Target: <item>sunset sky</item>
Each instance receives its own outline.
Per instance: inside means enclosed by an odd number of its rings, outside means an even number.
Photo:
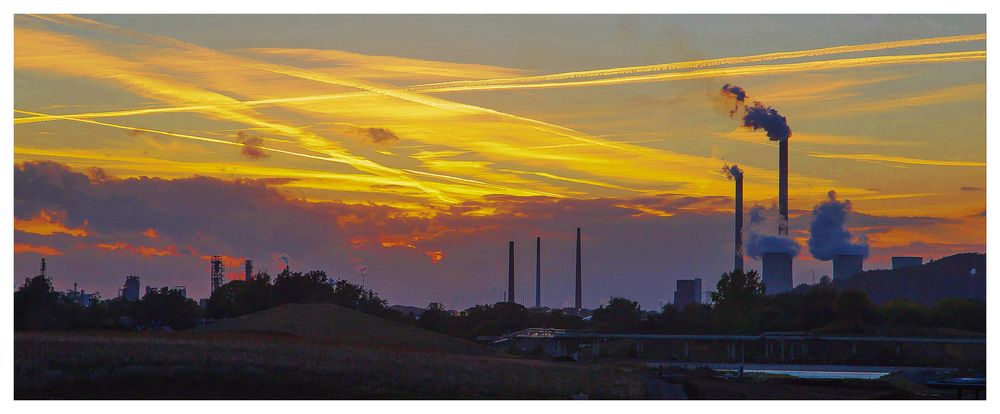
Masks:
[[[733,186],[721,166],[736,163],[745,170],[745,213],[756,204],[777,211],[777,145],[729,116],[733,103],[720,94],[722,84],[734,84],[787,117],[790,128],[790,234],[804,247],[794,264],[795,285],[831,273],[831,263],[813,259],[806,248],[811,211],[831,189],[854,206],[849,229],[871,245],[865,269],[888,267],[890,255],[942,256],[985,249],[986,171],[985,16],[242,16],[142,15],[93,16],[17,15],[14,20],[15,285],[35,274],[44,255],[57,290],[78,286],[113,298],[128,273],[140,275],[143,287],[184,285],[194,299],[209,296],[209,255],[224,255],[230,278],[241,278],[244,257],[274,275],[287,254],[293,271],[324,269],[332,276],[360,282],[359,268],[367,266],[367,285],[393,303],[423,306],[436,301],[455,309],[502,300],[506,284],[507,240],[516,241],[518,302],[534,303],[534,239],[542,236],[542,302],[549,307],[572,306],[575,227],[583,227],[584,306],[592,309],[616,295],[634,298],[650,310],[671,299],[675,280],[701,276],[707,289],[732,267]]]

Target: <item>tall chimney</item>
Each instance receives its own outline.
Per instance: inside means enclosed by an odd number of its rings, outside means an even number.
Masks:
[[[45,258],[42,258],[41,261],[41,274],[43,277],[46,276],[46,262]]]
[[[510,303],[515,303],[514,274],[514,241],[509,241],[509,269],[508,286],[507,301]]]
[[[576,279],[575,302],[575,309],[578,311],[582,310],[582,278],[581,255],[581,230],[578,226],[576,236]]]
[[[540,301],[540,237],[536,237],[536,283],[535,308],[541,308]]]
[[[788,235],[788,138],[779,140],[779,212],[780,216],[779,223],[779,235]]]
[[[735,264],[734,269],[737,270],[742,271],[744,267],[743,254],[743,239],[742,235],[743,221],[743,175],[738,173],[735,177],[736,192],[735,195]]]

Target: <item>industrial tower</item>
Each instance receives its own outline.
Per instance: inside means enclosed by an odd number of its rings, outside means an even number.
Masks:
[[[224,266],[221,256],[212,256],[211,263],[211,292],[214,293],[214,291],[222,286],[224,282],[224,277],[225,273]]]

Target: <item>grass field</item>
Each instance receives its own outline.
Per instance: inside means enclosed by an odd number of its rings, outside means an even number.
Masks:
[[[372,322],[369,316],[345,309],[322,310],[322,305],[298,305],[282,309],[274,309],[214,326],[202,331],[158,332],[15,333],[14,345],[14,391],[16,399],[451,399],[565,399],[580,393],[594,399],[645,399],[646,387],[642,376],[626,367],[549,362],[502,356],[487,347],[379,319]],[[351,334],[376,330],[370,334]]]

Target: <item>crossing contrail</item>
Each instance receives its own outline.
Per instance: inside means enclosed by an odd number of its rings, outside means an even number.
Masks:
[[[468,91],[553,88],[609,85],[686,80],[720,77],[751,76],[762,76],[786,73],[804,72],[902,64],[942,63],[982,60],[986,58],[986,51],[963,51],[907,55],[896,55],[849,58],[782,64],[739,66],[666,73],[571,81],[537,83],[453,86],[444,85],[431,87],[418,86],[400,89],[404,92],[438,93]],[[49,115],[15,118],[14,125],[56,120],[63,116],[81,119],[131,116],[173,112],[192,112],[228,106],[256,107],[315,102],[323,102],[381,95],[380,92],[370,91],[242,101],[227,105],[194,105],[84,113],[57,116]]]
[[[986,33],[895,41],[856,45],[847,45],[805,50],[769,53],[756,55],[707,59],[639,66],[567,72],[544,75],[498,79],[467,81],[455,81],[418,85],[414,88],[433,87],[489,86],[557,81],[582,78],[615,76],[654,72],[701,68],[737,64],[757,63],[767,61],[871,51],[986,40]]]

